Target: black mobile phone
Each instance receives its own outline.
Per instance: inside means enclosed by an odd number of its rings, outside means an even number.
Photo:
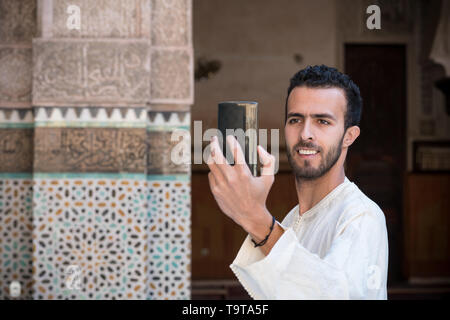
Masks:
[[[221,138],[219,135],[219,144],[225,157],[230,164],[234,164],[233,156],[226,141],[227,134],[235,136],[245,154],[245,160],[251,172],[254,176],[257,176],[257,148],[258,126],[258,103],[253,101],[226,101],[218,104],[218,128],[221,133]]]

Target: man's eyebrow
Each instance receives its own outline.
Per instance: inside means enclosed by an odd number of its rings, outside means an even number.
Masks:
[[[326,113],[322,113],[320,114],[312,114],[311,117],[314,118],[325,118],[330,119],[334,121],[337,121],[335,117],[333,115]],[[299,117],[303,118],[305,117],[303,114],[299,113],[288,113],[287,118],[294,117]]]

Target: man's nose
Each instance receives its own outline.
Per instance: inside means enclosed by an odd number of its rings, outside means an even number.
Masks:
[[[314,140],[314,137],[312,128],[311,124],[309,120],[305,120],[301,129],[300,136],[301,136],[301,140],[305,141],[310,140]]]

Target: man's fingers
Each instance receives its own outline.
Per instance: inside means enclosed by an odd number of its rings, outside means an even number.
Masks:
[[[215,177],[215,181],[217,185],[217,179],[221,180],[221,182],[224,178],[224,176],[219,166],[216,162],[216,155],[217,151],[216,151],[211,142],[210,147],[210,154],[206,162],[213,176],[214,175]]]
[[[219,145],[218,138],[215,136],[214,136],[211,141],[210,146],[211,156],[214,161],[217,165],[222,166],[226,165],[229,166],[229,165],[226,159],[223,154]]]
[[[210,144],[210,156],[208,157],[207,164],[211,171],[215,175],[216,182],[221,183],[221,181],[228,180],[229,176],[232,175],[231,168],[223,154],[220,148],[217,137],[214,135]]]
[[[235,137],[231,135],[227,135],[227,142],[233,154],[233,158],[234,160],[235,166],[239,171],[245,175],[251,176],[251,174],[250,170],[247,165],[245,160],[245,156],[242,150],[241,146]]]
[[[226,138],[227,143],[231,150],[233,155],[234,163],[240,165],[246,165],[244,153],[243,152],[241,146],[237,140],[233,135],[228,135]]]
[[[260,161],[262,165],[261,170],[261,176],[273,176],[275,171],[275,157],[266,151],[263,147],[259,145],[258,148],[258,152]]]

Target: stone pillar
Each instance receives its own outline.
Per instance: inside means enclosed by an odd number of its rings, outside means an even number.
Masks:
[[[194,81],[192,38],[192,0],[171,0],[167,1],[151,0],[151,74],[150,97],[151,104],[148,112],[147,135],[150,146],[147,165],[147,179],[149,184],[151,213],[149,217],[149,249],[148,298],[156,299],[190,298],[191,238],[190,199],[190,165],[176,165],[169,160],[174,146],[178,143],[178,139],[171,139],[172,133],[176,130],[190,131],[190,106],[193,102]],[[190,153],[190,140],[187,144]]]
[[[32,73],[32,102],[28,91],[28,109],[32,104],[33,114],[0,112],[0,121],[12,131],[11,119],[18,119],[34,128],[34,134],[26,139],[21,137],[23,153],[27,150],[25,141],[31,141],[33,161],[28,164],[29,186],[23,193],[29,198],[31,217],[27,226],[32,233],[33,255],[32,285],[30,291],[35,299],[190,299],[190,166],[173,164],[169,155],[178,141],[171,140],[173,130],[190,128],[190,106],[193,102],[193,60],[191,29],[191,0],[138,0],[134,1],[120,0],[97,1],[83,0],[42,0],[37,3],[37,34],[32,43],[33,60]],[[2,180],[3,195],[19,193],[9,180]],[[80,29],[70,29],[67,23],[79,11]],[[13,205],[11,200],[0,203],[0,210],[7,212]],[[29,43],[27,60],[31,63],[31,47]],[[8,231],[0,239],[11,240]],[[16,159],[27,159],[16,153]],[[7,84],[11,78],[1,77]],[[17,62],[13,74],[17,74]],[[10,165],[19,166],[11,160]],[[15,93],[16,100],[22,97]]]
[[[12,281],[18,281],[21,286],[21,293],[20,298],[29,299],[32,295],[32,169],[33,147],[33,118],[31,106],[32,68],[32,39],[36,33],[36,4],[34,0],[22,0],[16,1],[0,0],[0,299],[10,299],[9,288]]]

